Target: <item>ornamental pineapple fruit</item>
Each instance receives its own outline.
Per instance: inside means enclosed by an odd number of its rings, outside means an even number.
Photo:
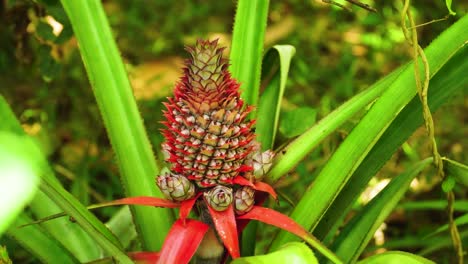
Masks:
[[[167,110],[163,115],[168,119],[164,123],[167,127],[163,132],[166,139],[164,148],[169,154],[168,162],[172,164],[172,171],[194,181],[201,189],[221,184],[227,185],[232,184],[232,180],[242,172],[248,171],[252,168],[245,164],[246,158],[252,153],[254,135],[252,128],[253,122],[246,119],[251,107],[245,107],[243,101],[239,96],[239,83],[233,79],[228,71],[228,61],[222,57],[223,48],[217,48],[217,41],[205,41],[199,40],[194,47],[187,48],[191,56],[186,62],[183,76],[175,88],[174,98],[169,98],[169,102],[165,104]]]
[[[167,109],[164,113],[166,119],[163,123],[166,127],[163,131],[165,142],[163,148],[167,163],[171,164],[170,172],[157,177],[156,183],[167,198],[177,202],[182,202],[203,193],[203,199],[209,207],[217,211],[223,211],[232,206],[236,214],[244,214],[253,208],[255,201],[255,182],[261,180],[270,167],[273,155],[272,151],[261,152],[260,144],[254,140],[253,126],[254,122],[246,119],[252,107],[246,106],[239,95],[239,83],[233,79],[228,71],[228,61],[222,57],[223,48],[218,48],[217,41],[207,41],[199,40],[194,47],[186,48],[192,57],[186,61],[183,75],[175,87],[173,98],[169,98],[165,105]]]

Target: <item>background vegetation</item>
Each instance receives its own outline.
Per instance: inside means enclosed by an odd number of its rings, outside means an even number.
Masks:
[[[12,107],[27,133],[37,138],[65,187],[85,205],[121,198],[123,194],[112,150],[83,66],[70,24],[59,2],[54,0],[30,1],[23,0],[13,1],[0,1],[0,91]],[[372,13],[353,6],[351,12],[317,1],[302,1],[290,0],[270,2],[265,48],[278,44],[290,44],[296,47],[296,54],[292,62],[282,107],[282,118],[288,118],[288,114],[302,110],[308,122],[312,123],[329,113],[344,101],[411,59],[411,50],[402,33],[400,22],[401,3],[397,1],[367,1],[380,12]],[[154,146],[159,146],[162,139],[159,133],[162,104],[180,75],[184,45],[192,45],[197,38],[219,39],[225,46],[229,46],[236,3],[229,1],[117,1],[104,1],[105,10],[112,27],[114,36],[124,59],[147,131]],[[421,236],[447,223],[447,215],[444,210],[445,195],[440,188],[440,180],[430,171],[417,178],[401,206],[391,214],[368,248],[369,255],[385,243],[385,247],[419,253],[423,247],[420,242]],[[292,207],[285,199],[295,203],[336,148],[358,120],[358,115],[335,132],[275,186],[284,196],[277,209],[287,213]],[[435,127],[440,151],[443,155],[466,164],[468,160],[466,154],[468,131],[466,127],[468,106],[465,87],[463,94],[456,95],[435,114]],[[391,178],[401,173],[413,163],[431,155],[429,144],[425,131],[422,127],[411,137],[378,174],[355,207],[356,212]],[[452,8],[458,15],[418,28],[420,46],[424,47],[445,29],[466,13],[468,5],[462,1],[454,1]],[[444,17],[448,14],[444,1],[420,1],[412,2],[412,12],[417,25]],[[2,236],[0,244],[6,246],[11,258],[17,263],[32,263],[36,261],[12,240]],[[451,263],[454,252],[450,246],[428,252],[428,257],[440,263]],[[297,135],[297,131],[291,129],[280,120],[280,133],[274,146],[279,147]],[[456,216],[468,212],[467,189],[457,188]],[[95,212],[105,222],[118,209],[105,208]]]

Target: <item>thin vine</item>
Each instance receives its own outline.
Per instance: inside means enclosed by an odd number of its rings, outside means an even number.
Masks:
[[[432,153],[434,160],[434,164],[437,170],[437,176],[444,180],[445,176],[442,158],[438,151],[434,133],[434,124],[431,112],[428,105],[428,90],[430,77],[429,72],[429,65],[424,52],[420,45],[418,44],[417,33],[417,26],[415,24],[410,11],[410,0],[404,0],[404,4],[401,15],[401,22],[404,35],[407,41],[413,49],[414,71],[417,90],[422,106],[425,125],[431,144]],[[450,232],[452,240],[457,256],[459,264],[463,264],[463,249],[458,229],[454,221],[453,213],[454,211],[454,202],[455,198],[452,190],[447,191],[447,211],[449,220]],[[420,60],[423,65],[424,79],[421,81]],[[406,20],[407,18],[410,25],[409,29],[406,25]]]

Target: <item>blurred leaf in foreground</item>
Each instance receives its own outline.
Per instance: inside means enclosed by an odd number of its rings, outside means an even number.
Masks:
[[[25,204],[32,198],[36,190],[39,179],[40,168],[45,162],[37,145],[27,136],[19,136],[9,132],[4,131],[0,131],[0,171],[2,172],[0,178],[0,199],[1,203],[0,218],[0,234],[4,231],[20,212]]]

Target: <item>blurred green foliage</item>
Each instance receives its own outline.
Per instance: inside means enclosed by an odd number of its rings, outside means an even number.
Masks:
[[[283,112],[281,115],[279,130],[285,137],[290,138],[298,136],[305,132],[309,128],[315,123],[316,117],[316,110],[312,108],[308,107],[302,107],[291,110]]]
[[[12,106],[27,132],[36,137],[68,189],[85,204],[115,199],[123,194],[117,175],[117,170],[106,134],[78,50],[70,24],[58,0],[0,0],[0,92]],[[400,28],[400,1],[365,1],[379,11],[375,14],[351,5],[351,12],[316,1],[287,0],[283,1],[271,1],[265,47],[277,44],[290,44],[296,47],[296,54],[292,62],[283,107],[287,117],[289,111],[301,111],[300,115],[308,114],[306,125],[320,119],[345,100],[368,86],[397,67],[410,60],[410,51]],[[166,68],[153,65],[173,60],[169,59],[183,56],[184,45],[194,44],[195,39],[220,37],[228,45],[233,23],[235,1],[210,1],[192,0],[170,1],[115,0],[103,1],[114,35],[131,77],[139,78],[139,66],[145,65],[156,83],[167,73]],[[466,128],[459,128],[466,120],[466,101],[461,95],[453,100],[436,115],[436,127],[441,153],[457,161],[467,162]],[[309,155],[279,186],[281,191],[294,202],[314,178],[321,166],[355,123],[351,122],[341,128],[341,133],[333,135]],[[386,232],[389,237],[411,237],[444,223],[444,211],[421,216],[421,212],[410,212],[389,221]],[[162,104],[168,91],[160,87],[161,92],[149,92],[154,96],[137,98],[146,127],[155,148],[159,148],[160,137],[159,133]],[[452,10],[458,14],[445,20],[418,28],[420,45],[424,47],[441,32],[466,12],[468,3],[454,0]],[[413,1],[412,11],[418,24],[445,17],[448,13],[445,1]],[[406,152],[417,152],[422,158],[430,155],[424,131],[419,131],[405,146]],[[380,175],[388,177],[400,172],[411,160],[403,151],[395,155]],[[305,128],[293,128],[283,120],[276,146],[280,146]],[[440,199],[445,195],[429,181],[427,188],[412,196],[422,199]],[[22,263],[31,263],[31,259],[15,248],[13,241],[0,240],[0,244],[7,244],[12,258]],[[115,208],[105,208],[97,213],[105,221]],[[450,252],[438,252],[442,264]],[[459,196],[467,197],[467,190],[456,189]],[[281,202],[280,208],[287,211],[291,206]],[[175,61],[176,66],[181,67],[180,61]],[[413,219],[419,219],[416,226]]]

